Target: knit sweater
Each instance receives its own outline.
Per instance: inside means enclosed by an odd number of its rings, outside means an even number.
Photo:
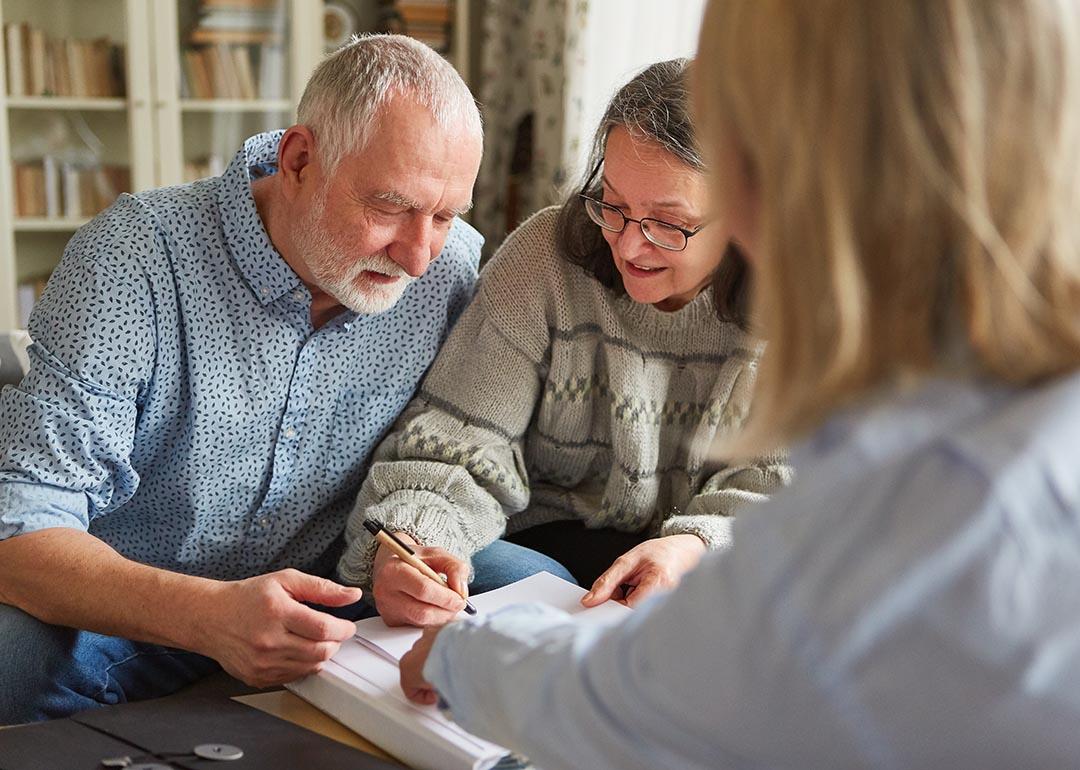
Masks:
[[[346,548],[338,567],[343,581],[369,586],[375,545],[362,525],[366,516],[380,520],[389,530],[406,532],[422,544],[441,546],[464,560],[504,534],[555,520],[582,520],[586,526],[658,535],[693,533],[714,549],[729,546],[731,517],[740,505],[759,500],[791,476],[781,457],[730,466],[710,455],[714,439],[738,429],[746,419],[760,346],[734,324],[719,320],[708,288],[680,310],[668,313],[602,286],[586,269],[568,262],[557,251],[554,229],[558,209],[548,208],[534,215],[511,234],[481,274],[478,293],[449,336],[419,391],[377,450],[346,527]]]

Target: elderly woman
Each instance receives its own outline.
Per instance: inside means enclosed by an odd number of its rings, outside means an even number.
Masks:
[[[641,608],[620,626],[585,630],[550,610],[530,605],[429,631],[402,663],[403,687],[423,700],[437,690],[463,727],[525,753],[546,770],[680,768],[1074,768],[1080,755],[1080,386],[1080,16],[1074,3],[1039,0],[861,1],[712,0],[702,30],[700,96],[720,204],[754,267],[753,315],[769,341],[743,442],[752,448],[792,439],[797,481],[735,524],[736,548],[703,562],[675,591]]]
[[[745,333],[746,268],[725,221],[708,216],[706,177],[687,109],[687,60],[650,65],[615,94],[596,133],[589,176],[580,194],[533,216],[510,236],[483,272],[479,292],[451,334],[416,398],[377,451],[347,530],[348,548],[338,567],[344,581],[372,586],[378,609],[387,622],[426,625],[447,620],[461,609],[472,560],[475,593],[544,569],[593,587],[588,604],[626,595],[631,605],[673,584],[707,552],[729,546],[732,515],[741,504],[759,500],[787,479],[787,468],[775,458],[736,464],[708,458],[714,439],[731,435],[744,421],[761,346]],[[458,591],[440,586],[373,543],[361,525],[368,516],[423,546],[417,552]]]

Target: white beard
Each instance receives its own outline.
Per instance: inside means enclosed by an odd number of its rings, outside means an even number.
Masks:
[[[356,257],[334,239],[329,230],[321,225],[324,195],[318,195],[314,201],[309,216],[300,225],[296,243],[304,251],[304,259],[319,287],[346,308],[361,314],[375,314],[387,310],[397,302],[414,278],[386,255]],[[362,274],[369,271],[395,277],[397,281],[387,284],[375,283]]]

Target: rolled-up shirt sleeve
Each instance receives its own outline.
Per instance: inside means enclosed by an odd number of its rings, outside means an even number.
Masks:
[[[150,288],[140,268],[142,252],[154,243],[153,228],[132,198],[124,198],[74,236],[31,318],[30,370],[19,385],[6,387],[0,395],[0,539],[55,526],[87,530],[92,520],[132,498],[139,481],[130,461],[140,402],[154,367],[154,318]]]
[[[653,600],[615,626],[583,627],[563,613],[541,605],[516,605],[487,616],[448,625],[438,636],[424,668],[424,677],[434,684],[455,720],[469,731],[523,753],[545,770],[641,770],[660,767],[703,768],[737,766],[736,754],[726,755],[713,740],[727,703],[738,700],[740,669],[725,657],[715,627],[710,637],[701,637],[702,625],[715,626],[711,613],[699,613],[697,601],[715,582],[697,577],[688,594],[683,586],[679,602]]]
[[[750,768],[1069,767],[1080,753],[1078,683],[1080,679],[1080,601],[1075,586],[1080,566],[1075,448],[1080,427],[1080,376],[1050,385],[1041,397],[988,385],[982,393],[963,382],[934,383],[904,395],[905,402],[870,404],[865,418],[839,417],[800,449],[799,482],[735,520],[735,548],[707,555],[674,591],[646,601],[622,623],[596,632],[548,610],[513,606],[491,616],[452,624],[439,633],[423,671],[458,721],[471,732],[527,755],[545,770],[618,770]]]

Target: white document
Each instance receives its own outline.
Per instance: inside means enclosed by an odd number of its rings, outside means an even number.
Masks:
[[[564,611],[571,615],[582,616],[582,622],[593,624],[617,621],[631,610],[624,605],[611,601],[597,607],[587,609],[580,604],[581,597],[585,594],[585,590],[547,572],[542,572],[511,584],[471,598],[479,617],[510,605],[531,602],[540,602]],[[414,627],[388,627],[380,617],[357,621],[357,638],[361,643],[397,662],[421,636],[422,630]],[[469,617],[462,612],[461,618]]]
[[[290,690],[417,770],[488,770],[510,753],[507,749],[470,734],[446,717],[435,706],[420,706],[409,701],[400,688],[398,662],[421,634],[420,628],[388,628],[379,617],[357,622],[357,636],[343,644],[321,673],[287,685]],[[584,590],[548,573],[540,573],[505,587],[470,598],[481,617],[509,605],[526,602],[542,602],[577,616],[582,624],[606,624],[616,622],[632,610],[612,601],[588,610],[579,603]]]

